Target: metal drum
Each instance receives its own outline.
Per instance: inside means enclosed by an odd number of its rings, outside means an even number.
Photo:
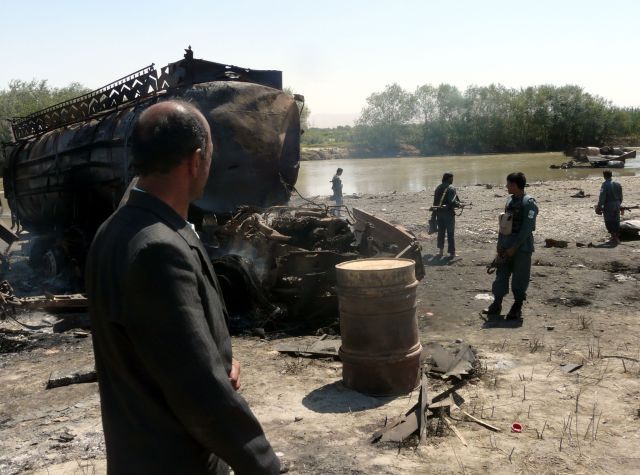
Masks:
[[[339,352],[343,365],[343,381],[346,386],[363,393],[381,396],[405,394],[415,388],[419,382],[420,358],[422,347],[420,343],[416,315],[416,290],[418,283],[415,277],[415,262],[409,259],[374,258],[349,261],[336,265],[342,344]]]

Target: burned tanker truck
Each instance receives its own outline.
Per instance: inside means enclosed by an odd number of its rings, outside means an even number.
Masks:
[[[178,99],[193,103],[202,111],[211,126],[215,160],[202,198],[191,206],[188,219],[194,223],[217,271],[233,324],[253,326],[302,319],[316,323],[337,317],[337,300],[335,290],[335,263],[361,257],[401,255],[415,259],[418,277],[423,275],[419,244],[409,232],[354,208],[348,219],[332,217],[326,205],[311,203],[301,207],[288,206],[298,176],[300,153],[300,116],[305,98],[283,92],[281,71],[255,70],[195,59],[190,48],[182,59],[157,70],[152,65],[87,94],[11,122],[15,141],[4,145],[3,189],[15,220],[29,233],[28,252],[31,265],[49,276],[71,268],[81,273],[90,242],[101,223],[116,209],[134,177],[129,140],[135,120],[146,107],[163,100]]]

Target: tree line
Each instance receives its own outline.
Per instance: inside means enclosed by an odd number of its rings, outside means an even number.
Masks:
[[[640,143],[640,108],[616,107],[602,97],[585,92],[581,87],[573,85],[560,86],[544,85],[518,89],[507,88],[498,84],[484,87],[470,86],[463,92],[449,84],[419,86],[414,92],[407,91],[397,84],[390,84],[383,91],[370,94],[355,126],[330,129],[308,129],[302,138],[302,144],[347,146],[362,154],[396,154],[409,148],[425,155],[444,154],[526,152],[568,150],[576,146]],[[8,118],[25,116],[31,113],[90,91],[79,83],[73,83],[61,88],[50,87],[45,80],[20,81],[10,81],[7,89],[0,90],[0,142],[12,141]],[[309,110],[306,106],[301,117],[305,129]]]
[[[456,87],[448,84],[419,86],[413,93],[405,90],[397,84],[391,84],[382,91],[371,94],[354,127],[350,128],[348,139],[354,148],[364,154],[395,154],[410,145],[424,155],[441,154],[530,152],[568,150],[576,146],[603,145],[615,140],[637,143],[640,136],[640,109],[615,107],[604,98],[585,92],[581,87],[573,85],[560,86],[544,85],[515,89],[496,84],[484,87],[470,86],[463,93]],[[344,128],[340,134],[344,141]]]
[[[7,89],[0,90],[0,143],[13,141],[9,119],[26,116],[37,111],[89,92],[89,89],[76,82],[61,88],[52,87],[48,85],[47,80],[39,80],[35,79],[30,81],[16,80],[10,81]]]

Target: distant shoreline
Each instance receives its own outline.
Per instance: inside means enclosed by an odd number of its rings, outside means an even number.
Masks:
[[[507,155],[526,154],[562,154],[566,155],[564,151],[560,150],[556,151],[525,151],[503,152],[472,153],[454,154],[422,155],[418,150],[411,147],[404,150],[393,152],[389,151],[385,153],[381,152],[368,152],[358,151],[352,148],[346,147],[301,147],[300,160],[305,161],[344,159],[353,159],[374,158],[387,157],[391,158],[414,157],[443,157],[450,156],[463,157]],[[640,146],[632,146],[627,148],[640,151]]]
[[[444,157],[448,156],[463,157],[490,156],[505,155],[528,154],[563,154],[562,151],[531,152],[525,151],[512,152],[478,153],[469,153],[456,155],[454,154],[430,155],[423,155],[417,150],[409,150],[402,152],[395,152],[397,153],[387,152],[365,153],[356,151],[350,148],[342,147],[301,147],[300,161],[314,161],[344,159],[361,159],[386,157],[391,158],[426,157]]]

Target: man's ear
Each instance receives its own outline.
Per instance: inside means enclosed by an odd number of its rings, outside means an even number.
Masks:
[[[187,160],[189,172],[190,176],[197,176],[199,169],[202,165],[203,159],[203,153],[201,147],[195,150]]]

